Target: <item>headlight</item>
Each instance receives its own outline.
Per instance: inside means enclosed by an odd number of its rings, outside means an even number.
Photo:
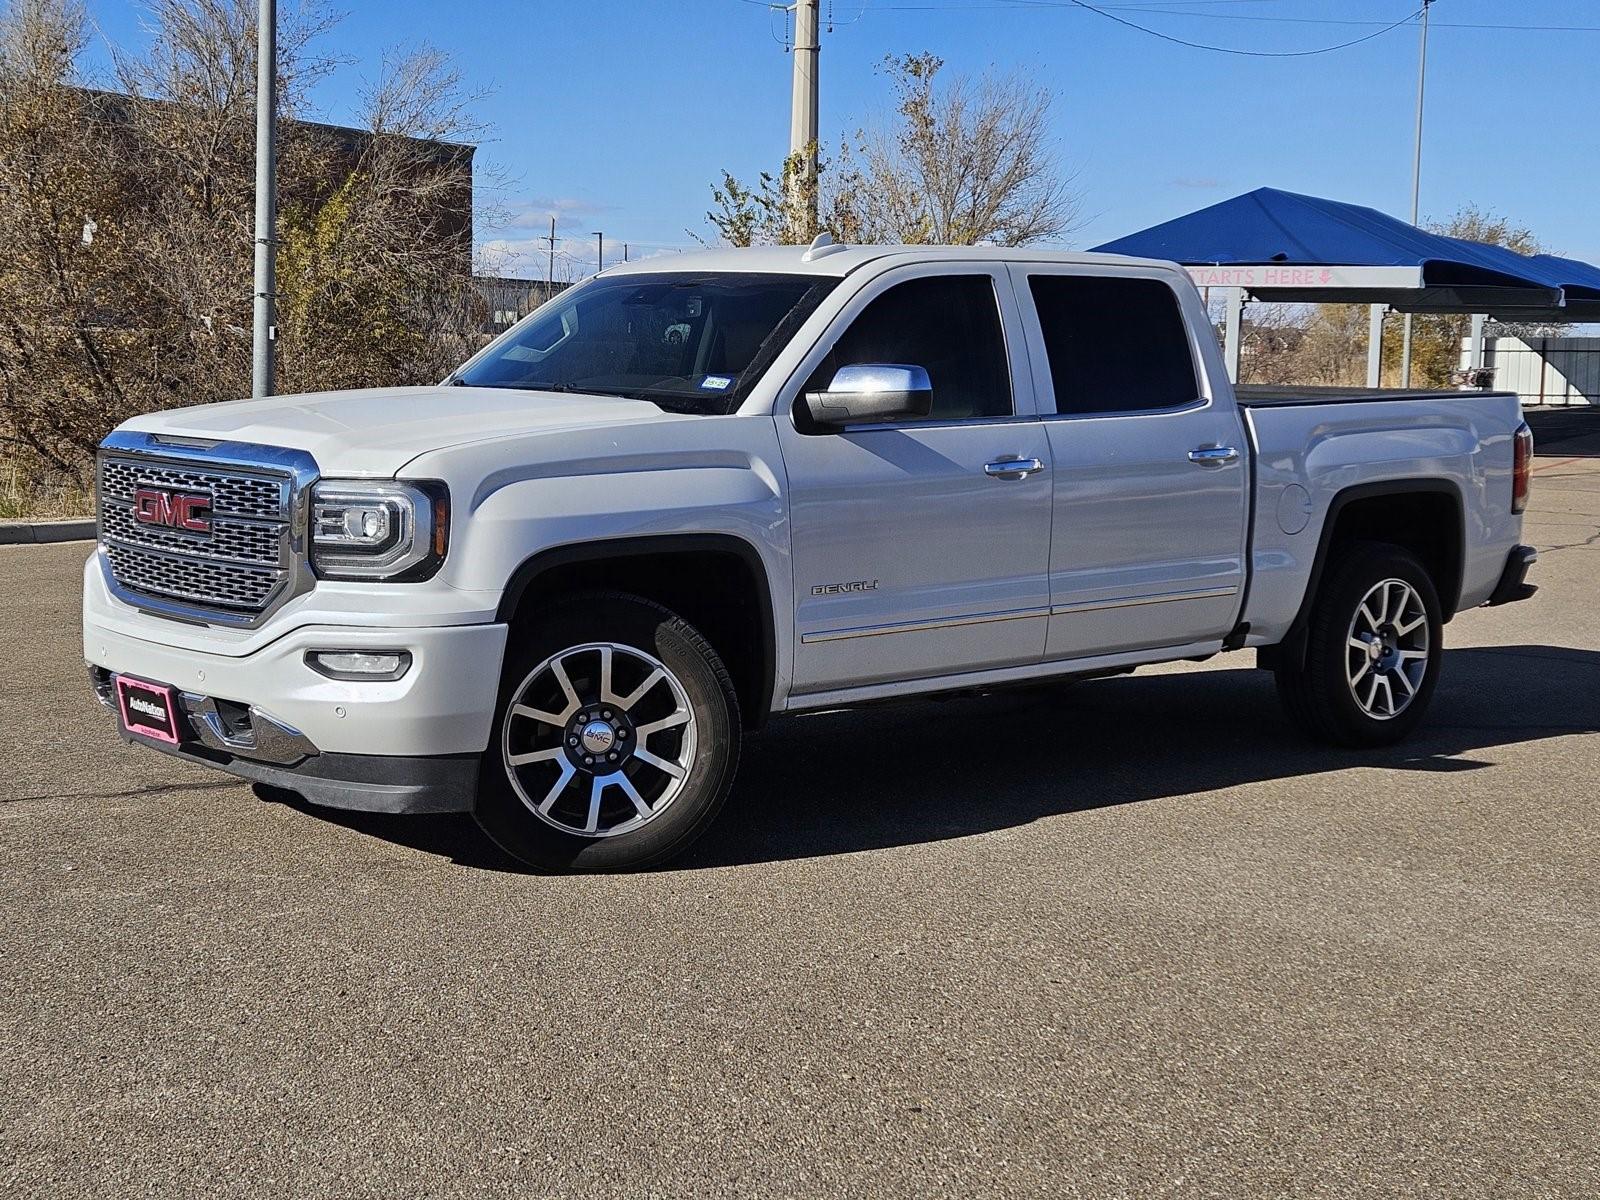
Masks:
[[[447,550],[449,519],[448,493],[442,482],[379,482],[324,480],[313,487],[311,523],[311,562],[320,578],[407,581],[426,579],[437,572]]]

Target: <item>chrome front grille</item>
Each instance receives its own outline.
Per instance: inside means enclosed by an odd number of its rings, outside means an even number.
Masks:
[[[135,490],[143,486],[165,490],[206,493],[212,496],[214,514],[257,518],[277,521],[283,519],[288,476],[266,477],[238,474],[197,466],[155,463],[107,457],[102,464],[101,486],[103,494],[131,502]]]
[[[224,562],[270,567],[282,566],[285,543],[282,523],[265,521],[243,521],[213,516],[211,538],[204,544],[191,534],[155,526],[139,524],[134,518],[132,504],[113,501],[103,506],[102,531],[107,539],[125,546],[151,550],[164,550],[177,554],[191,554],[203,544],[208,558]]]
[[[146,594],[182,600],[203,606],[256,612],[264,609],[285,577],[281,571],[256,569],[127,547],[107,541],[106,552],[115,576],[123,586]]]
[[[146,435],[117,433],[106,439],[99,462],[99,514],[102,563],[112,590],[129,603],[166,615],[226,624],[253,624],[309,581],[303,560],[304,497],[317,472],[308,455],[273,448],[230,445],[221,450],[172,446]],[[204,532],[139,518],[135,494],[148,489],[164,496],[206,497]],[[146,510],[156,501],[146,496]]]

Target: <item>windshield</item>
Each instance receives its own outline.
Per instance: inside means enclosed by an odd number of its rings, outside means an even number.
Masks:
[[[456,374],[452,382],[468,386],[583,392],[647,400],[673,411],[708,414],[732,413],[791,334],[838,280],[804,275],[699,272],[637,274],[595,279],[553,299],[512,331],[506,339]]]

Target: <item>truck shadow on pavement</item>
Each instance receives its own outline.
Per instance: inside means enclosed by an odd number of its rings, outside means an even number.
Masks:
[[[1449,650],[1429,718],[1408,742],[1382,751],[1337,751],[1308,742],[1283,717],[1269,674],[1250,670],[1134,676],[796,716],[748,739],[739,778],[722,817],[702,841],[664,870],[685,870],[807,858],[965,837],[1071,813],[1362,767],[1439,772],[1493,769],[1473,753],[1565,735],[1600,731],[1600,652],[1548,646],[1506,646]],[[401,817],[340,812],[291,802],[309,815],[476,868],[519,871],[465,816]]]
[[[1586,406],[1530,408],[1524,410],[1524,417],[1534,434],[1536,455],[1563,459],[1600,457],[1600,406]]]

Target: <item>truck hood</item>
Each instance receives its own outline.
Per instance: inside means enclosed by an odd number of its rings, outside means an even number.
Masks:
[[[390,477],[421,453],[503,436],[639,422],[699,419],[666,413],[650,403],[613,397],[489,388],[431,386],[368,389],[306,394],[213,404],[148,414],[126,422],[125,429],[165,436],[249,443],[309,451],[325,476]]]

